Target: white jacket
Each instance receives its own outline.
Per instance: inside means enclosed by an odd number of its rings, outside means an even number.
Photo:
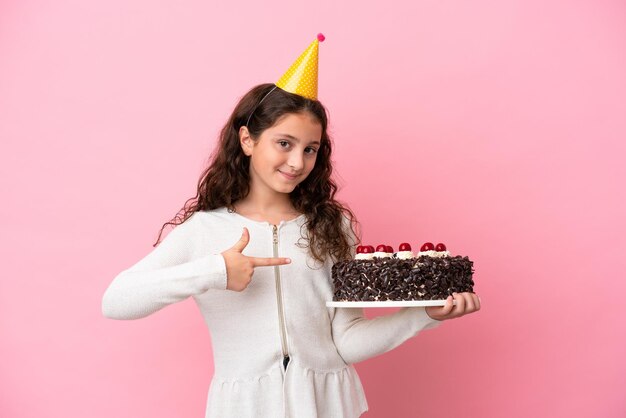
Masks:
[[[173,229],[156,248],[134,265],[118,274],[103,294],[102,311],[104,316],[113,319],[138,319],[192,296],[198,305],[210,332],[214,356],[214,375],[208,392],[206,418],[315,418],[356,418],[369,409],[361,382],[353,364],[390,351],[423,330],[436,327],[442,322],[429,317],[423,307],[402,308],[392,314],[369,319],[364,316],[362,308],[329,308],[324,305],[333,295],[330,259],[323,265],[310,257],[305,249],[295,245],[301,235],[306,236],[305,215],[275,225],[246,218],[224,208],[194,213],[188,220]],[[241,237],[244,225],[249,229],[250,241],[243,251],[243,255],[263,257],[289,257],[293,261],[287,265],[256,267],[248,288],[240,292],[227,290],[226,266],[221,252],[231,248]],[[290,358],[285,371],[283,364],[284,354]]]

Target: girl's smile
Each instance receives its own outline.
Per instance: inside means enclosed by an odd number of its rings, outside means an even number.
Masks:
[[[278,171],[286,177],[286,179],[291,181],[296,179],[298,177],[295,175],[290,175],[279,170]]]

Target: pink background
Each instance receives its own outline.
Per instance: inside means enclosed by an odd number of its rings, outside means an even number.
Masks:
[[[0,300],[0,417],[202,417],[213,367],[210,338],[191,298],[138,321],[112,321],[101,316],[101,296],[115,275],[151,251],[159,230],[196,191],[196,185],[218,133],[239,97],[258,82],[275,82],[320,31],[327,36],[320,48],[319,97],[330,110],[340,197],[354,209],[362,223],[365,243],[445,242],[453,253],[472,256],[476,267],[476,289],[484,304],[480,312],[444,323],[384,355],[357,364],[371,408],[366,417],[625,417],[626,325],[624,318],[625,201],[626,73],[626,7],[619,1],[481,1],[307,2],[235,2],[69,1],[11,1],[0,5],[0,98],[2,257]],[[368,317],[394,312],[367,310]]]

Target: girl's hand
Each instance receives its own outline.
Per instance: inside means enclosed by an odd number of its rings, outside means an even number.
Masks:
[[[425,308],[428,315],[432,318],[441,321],[458,317],[480,310],[480,299],[475,293],[469,292],[458,293],[454,292],[452,296],[448,296],[446,303],[443,307],[435,306],[428,306]],[[457,304],[453,306],[453,296]]]
[[[255,267],[266,266],[271,266],[287,264],[291,262],[289,258],[274,258],[250,257],[242,254],[242,252],[249,242],[249,232],[245,226],[242,235],[238,242],[231,248],[221,253],[225,261],[227,273],[227,290],[242,291],[250,284]]]

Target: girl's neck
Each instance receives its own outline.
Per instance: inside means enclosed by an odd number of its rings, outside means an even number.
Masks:
[[[235,203],[235,211],[243,215],[248,214],[263,216],[270,216],[293,215],[298,213],[291,202],[289,194],[285,193],[279,193],[273,190],[267,190],[261,187],[256,187],[253,180],[248,195]]]
[[[251,202],[243,201],[239,201],[234,204],[235,212],[248,217],[264,217],[262,218],[270,217],[293,216],[299,216],[300,214],[289,201],[288,205],[279,205],[275,204],[270,206],[265,206]]]

